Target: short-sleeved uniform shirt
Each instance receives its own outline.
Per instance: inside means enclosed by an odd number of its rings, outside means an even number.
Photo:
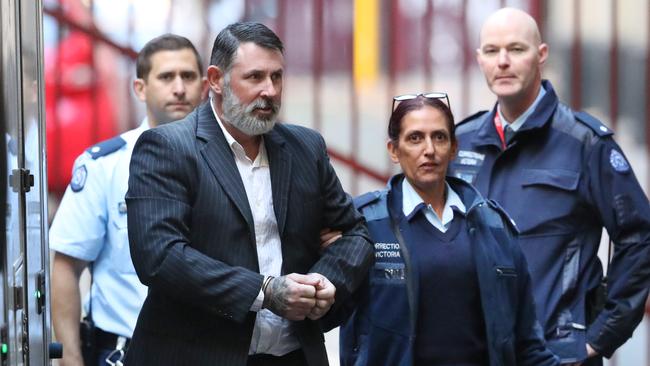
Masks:
[[[139,280],[135,272],[130,255],[127,230],[127,211],[124,197],[128,188],[129,166],[132,150],[140,134],[149,127],[146,119],[139,127],[90,148],[76,159],[73,170],[73,177],[65,193],[52,224],[49,234],[50,248],[66,255],[92,263],[93,280],[91,291],[91,300],[86,299],[84,306],[86,311],[92,306],[92,317],[96,326],[105,331],[128,337],[132,335],[140,309],[146,295],[147,289]]]

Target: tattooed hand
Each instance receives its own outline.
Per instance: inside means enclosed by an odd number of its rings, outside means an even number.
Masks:
[[[333,304],[335,299],[336,287],[323,275],[316,273],[311,273],[307,275],[312,277],[318,281],[316,285],[316,301],[315,305],[307,316],[309,318],[313,320],[319,319],[327,313]]]
[[[310,314],[316,303],[316,298],[317,286],[320,279],[313,276],[304,275],[294,273],[287,275],[272,279],[268,285],[264,294],[264,300],[263,307],[284,318],[295,321],[300,320],[304,320],[306,316]]]

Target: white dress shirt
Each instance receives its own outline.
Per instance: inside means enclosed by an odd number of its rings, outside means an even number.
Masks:
[[[260,273],[264,275],[277,277],[281,276],[281,270],[283,261],[281,244],[273,204],[269,162],[263,138],[260,144],[259,151],[254,161],[247,157],[243,148],[224,127],[211,103],[214,114],[230,148],[233,152],[236,164],[244,186],[253,218],[258,260]],[[256,311],[257,315],[251,343],[249,349],[249,354],[269,354],[280,356],[300,348],[300,343],[292,331],[290,321],[278,316],[267,309],[261,309],[264,298],[263,292],[261,291],[251,307],[251,311]]]

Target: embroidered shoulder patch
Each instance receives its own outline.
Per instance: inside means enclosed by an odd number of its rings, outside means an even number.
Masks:
[[[630,170],[630,166],[622,154],[618,151],[616,149],[612,149],[610,153],[609,159],[610,163],[614,170],[620,173],[626,173]]]
[[[74,170],[72,178],[70,184],[70,186],[73,192],[77,192],[81,191],[84,187],[86,181],[87,175],[87,170],[85,165],[80,165]]]

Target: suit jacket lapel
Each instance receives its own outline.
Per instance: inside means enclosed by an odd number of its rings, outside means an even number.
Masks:
[[[264,141],[269,160],[271,181],[272,186],[273,204],[278,227],[278,231],[281,238],[284,229],[288,204],[288,193],[290,188],[291,178],[291,157],[285,146],[286,141],[275,129],[264,135]]]
[[[236,165],[233,154],[214,115],[209,101],[199,106],[197,129],[197,138],[204,140],[206,142],[201,149],[201,154],[206,161],[212,172],[223,188],[225,192],[234,203],[250,227],[250,232],[254,234],[254,225],[251,211],[241,177]]]

